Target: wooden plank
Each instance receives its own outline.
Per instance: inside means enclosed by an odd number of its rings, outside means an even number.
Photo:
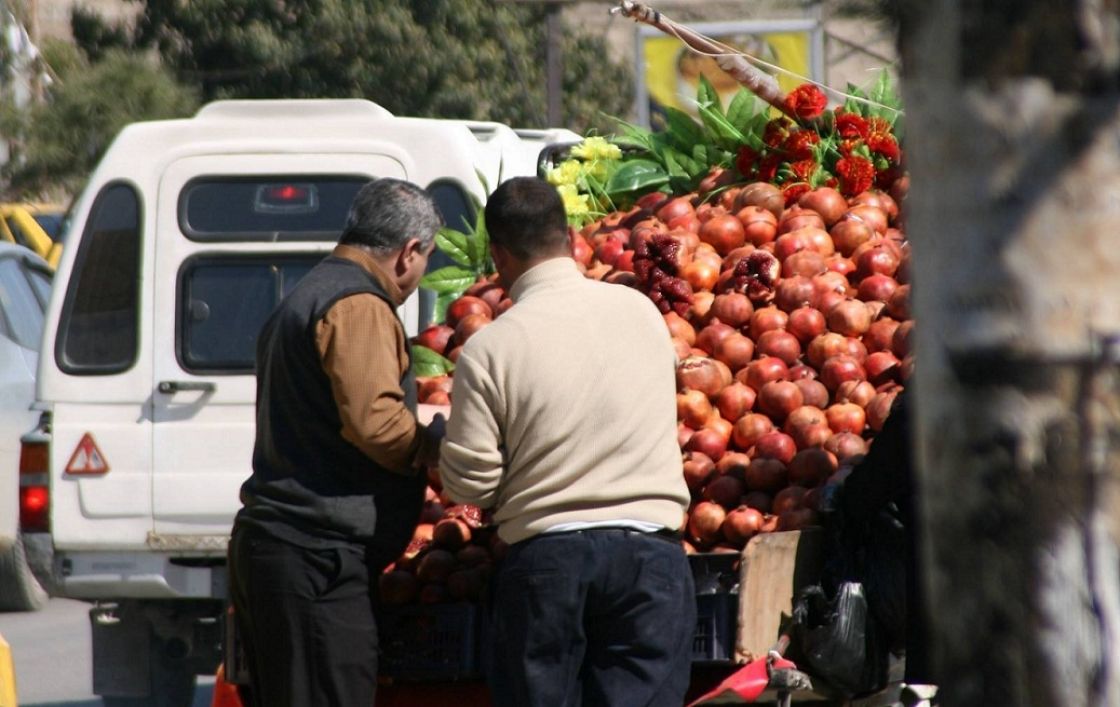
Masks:
[[[800,531],[790,531],[760,534],[751,539],[743,550],[740,563],[740,586],[738,627],[734,660],[740,663],[745,663],[765,656],[780,636],[780,630],[791,615],[793,597],[799,589],[818,581],[823,563],[824,541],[823,530],[814,528]]]

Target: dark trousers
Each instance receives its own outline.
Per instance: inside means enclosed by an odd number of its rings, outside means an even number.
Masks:
[[[363,552],[353,549],[306,550],[274,539],[252,528],[239,527],[234,533],[229,547],[231,597],[251,677],[252,701],[256,707],[315,706],[372,707],[376,688],[378,642],[369,583],[370,575]]]
[[[679,542],[635,531],[612,529],[594,530],[541,535],[513,545],[496,576],[492,597],[493,657],[489,680],[495,707],[593,707],[601,705],[624,707],[681,706],[689,683],[692,641],[697,619],[693,582],[688,562]]]

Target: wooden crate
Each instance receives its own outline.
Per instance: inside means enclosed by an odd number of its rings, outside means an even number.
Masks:
[[[819,580],[824,558],[824,530],[814,528],[800,531],[790,531],[761,534],[753,537],[742,551],[739,570],[740,579],[738,621],[734,662],[745,663],[764,656],[779,638],[782,628],[792,615],[793,598],[798,590]]]

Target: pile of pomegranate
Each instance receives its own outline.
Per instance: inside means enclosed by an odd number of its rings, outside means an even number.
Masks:
[[[779,188],[765,181],[721,188],[716,174],[707,191],[678,196],[655,193],[644,196],[628,211],[608,214],[573,233],[573,255],[588,277],[642,290],[660,309],[678,355],[676,411],[684,477],[693,499],[682,527],[687,552],[737,552],[754,534],[803,528],[815,524],[822,487],[838,480],[867,449],[914,367],[910,343],[913,324],[908,306],[910,249],[900,228],[899,207],[907,181],[901,178],[890,193],[867,191],[848,199],[832,188],[822,187],[803,193],[790,205]],[[382,580],[382,594],[391,602],[474,597],[503,549],[476,508],[457,506],[441,496],[438,475],[430,474],[429,500],[413,545]],[[513,304],[493,278],[481,279],[448,307],[446,322],[426,329],[414,341],[454,360],[467,339]],[[450,378],[441,376],[418,381],[420,402],[450,403]]]

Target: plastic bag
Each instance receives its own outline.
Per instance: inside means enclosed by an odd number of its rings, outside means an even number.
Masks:
[[[828,596],[821,585],[812,585],[799,592],[793,607],[792,640],[799,657],[798,661],[814,678],[819,678],[846,696],[851,696],[876,690],[886,683],[886,653],[876,635],[874,620],[869,611],[863,585],[854,581],[844,581],[838,585],[834,596]]]

